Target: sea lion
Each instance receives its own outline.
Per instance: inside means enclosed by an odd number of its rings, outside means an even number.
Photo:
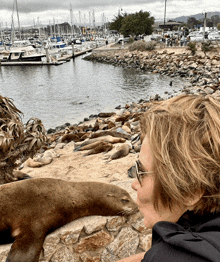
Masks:
[[[92,134],[91,135],[91,139],[94,138],[102,137],[103,136],[107,136],[109,135],[113,137],[119,137],[123,138],[128,139],[131,137],[129,136],[131,135],[120,132],[109,130],[106,130],[102,131],[98,131]]]
[[[26,163],[27,166],[32,167],[39,167],[50,164],[53,160],[53,158],[56,158],[60,156],[55,150],[51,150],[51,149],[46,151],[42,154],[39,154],[34,157],[33,159],[29,159]],[[36,164],[38,163],[42,164],[40,165]]]
[[[114,112],[107,113],[103,112],[104,113],[99,113],[98,116],[99,117],[105,118],[110,117],[114,115],[116,115],[116,113]]]
[[[96,141],[98,142],[94,142],[94,143],[83,146],[80,148],[79,147],[79,151],[90,150],[96,148],[94,147],[103,146],[110,144],[110,143],[103,141]]]
[[[101,141],[99,142],[95,142],[97,143],[95,147],[94,147],[88,152],[83,156],[85,156],[89,155],[96,154],[100,153],[105,152],[105,153],[110,151],[113,147],[114,146],[110,143],[104,142],[105,141]],[[91,146],[95,144],[94,142],[93,144],[87,145],[90,146]]]
[[[18,170],[13,170],[12,175],[13,173],[13,177],[16,179],[14,180],[22,180],[31,178],[29,175]]]
[[[41,163],[30,158],[26,160],[24,164],[28,167],[37,168],[43,166],[43,163]]]
[[[124,125],[123,124],[122,128],[126,133],[131,134],[131,128],[128,127],[130,126]]]
[[[109,160],[109,161],[120,158],[127,156],[132,148],[131,144],[129,143],[124,143],[124,144],[120,146],[116,152],[108,158]]]
[[[69,134],[64,134],[61,139],[61,143],[63,143],[67,142],[68,143],[72,141],[78,142],[80,138],[77,134],[73,133],[75,134],[71,133],[67,133]]]
[[[77,146],[74,151],[78,151],[82,146],[88,145],[98,141],[102,141],[114,144],[115,143],[123,143],[127,140],[126,139],[117,137],[113,137],[109,135],[104,137],[99,137],[91,139],[85,140],[84,142],[80,143],[81,142],[77,143],[76,142],[76,146]]]
[[[46,235],[58,228],[78,218],[93,215],[111,216],[120,215],[129,215],[137,212],[138,208],[136,204],[125,190],[115,185],[96,182],[71,182],[58,179],[48,178],[36,178],[3,185],[0,188],[0,198],[1,202],[0,209],[0,240],[1,244],[5,243],[14,242],[13,243],[7,258],[7,262],[37,262],[39,258]]]
[[[53,160],[53,158],[51,157],[41,157],[43,158],[38,158],[37,161],[44,165],[46,165],[50,164]]]

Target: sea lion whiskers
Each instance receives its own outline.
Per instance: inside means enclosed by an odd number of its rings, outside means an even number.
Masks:
[[[134,210],[130,209],[132,208],[127,208],[124,210],[119,212],[118,214],[121,215],[130,215],[135,214],[138,210],[138,208]]]

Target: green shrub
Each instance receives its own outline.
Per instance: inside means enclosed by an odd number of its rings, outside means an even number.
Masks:
[[[134,39],[133,38],[129,38],[128,44],[132,44],[134,41]]]
[[[212,43],[209,41],[207,42],[203,42],[201,45],[201,50],[204,52],[205,56],[207,55],[205,54],[213,49]]]
[[[154,41],[146,42],[143,40],[138,40],[140,41],[136,41],[131,44],[129,48],[129,51],[135,51],[133,50],[143,51],[150,50],[154,50],[156,46],[156,42]]]
[[[195,55],[196,51],[197,51],[196,44],[195,42],[189,42],[187,46],[188,46],[187,49],[188,50],[190,50],[192,55]]]

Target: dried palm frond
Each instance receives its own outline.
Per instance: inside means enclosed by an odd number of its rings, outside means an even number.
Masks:
[[[12,99],[5,97],[4,97],[0,95],[0,113],[5,114],[5,116],[9,115],[11,119],[12,118],[15,117],[17,120],[18,116],[20,118],[22,114],[22,112],[13,104]]]
[[[30,119],[29,119],[26,125],[26,130],[30,132],[34,132],[38,131],[44,133],[45,135],[46,131],[43,125],[41,120],[37,118],[32,118]]]
[[[14,181],[17,180],[13,178],[13,169],[17,167],[17,160],[23,162],[30,157],[33,157],[37,152],[47,141],[46,132],[41,120],[37,118],[32,118],[28,121],[26,125],[22,124],[21,117],[22,113],[13,103],[11,99],[4,97],[0,95],[0,184]]]

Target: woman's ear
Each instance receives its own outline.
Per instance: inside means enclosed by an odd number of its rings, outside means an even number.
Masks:
[[[188,210],[193,210],[194,206],[199,202],[203,195],[203,193],[202,193],[195,195],[191,197],[187,197],[185,201],[184,200],[186,207],[187,205]]]

